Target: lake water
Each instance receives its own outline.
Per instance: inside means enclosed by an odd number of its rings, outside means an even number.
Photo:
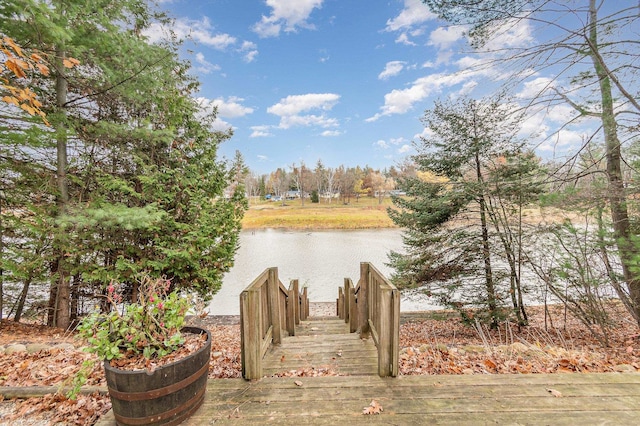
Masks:
[[[308,287],[309,298],[311,302],[335,302],[338,294],[338,287],[343,286],[344,278],[351,278],[355,284],[359,280],[360,262],[370,262],[388,278],[392,270],[384,264],[388,261],[387,254],[391,251],[402,251],[401,231],[396,229],[307,231],[268,230],[242,231],[240,237],[240,247],[236,255],[234,267],[224,278],[222,288],[213,298],[208,309],[210,315],[239,315],[239,294],[261,273],[268,267],[277,267],[280,280],[287,288],[291,279],[299,279],[299,283]],[[401,310],[405,311],[435,308],[432,304],[422,298],[411,297],[403,295],[401,302]]]

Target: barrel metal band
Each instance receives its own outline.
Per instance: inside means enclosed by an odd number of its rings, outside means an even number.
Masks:
[[[168,386],[144,392],[125,392],[109,389],[109,393],[112,398],[124,401],[139,401],[155,399],[164,396],[168,395],[185,387],[191,384],[200,378],[202,375],[207,373],[209,366],[208,362],[199,369],[196,373],[178,382]]]
[[[120,415],[114,413],[116,421],[120,423],[133,426],[138,425],[146,425],[156,423],[170,418],[179,413],[179,416],[167,423],[161,423],[165,426],[177,425],[196,411],[200,406],[204,400],[205,386],[197,392],[195,396],[190,399],[180,406],[162,413],[150,416],[133,418]]]

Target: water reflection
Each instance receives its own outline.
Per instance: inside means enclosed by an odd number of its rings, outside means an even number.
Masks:
[[[352,278],[355,284],[359,277],[360,262],[370,262],[384,274],[388,276],[391,271],[386,265],[387,255],[391,250],[402,251],[401,231],[395,229],[308,231],[269,230],[243,231],[240,236],[240,248],[236,256],[235,264],[231,271],[225,276],[221,290],[214,297],[209,306],[209,313],[213,315],[239,315],[239,293],[267,267],[277,266],[280,280],[288,287],[290,279],[298,278],[301,285],[307,285],[311,302],[328,302],[335,301],[338,287],[343,285],[344,277]],[[402,311],[431,308],[426,302],[401,300]]]

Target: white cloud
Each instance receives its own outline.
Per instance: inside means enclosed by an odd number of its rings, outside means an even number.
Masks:
[[[540,138],[544,139],[548,136],[549,126],[545,122],[545,113],[543,112],[532,115],[523,120],[520,124],[520,128],[518,134],[521,138]]]
[[[386,141],[382,140],[379,140],[373,144],[375,146],[382,149],[387,149],[390,147],[388,143]]]
[[[269,161],[269,157],[264,155],[257,155],[258,161],[260,162],[264,162]]]
[[[581,146],[588,137],[584,132],[573,131],[573,130],[563,129],[552,135],[538,146],[539,151],[547,152],[562,151],[560,152],[572,151]]]
[[[412,146],[408,144],[404,144],[398,149],[398,153],[400,154],[404,154],[412,150]]]
[[[240,103],[245,100],[238,97],[231,96],[225,100],[224,98],[218,98],[211,100],[201,97],[196,99],[202,108],[209,111],[212,111],[214,107],[217,108],[217,114],[219,117],[232,118],[241,117],[253,113],[253,108],[244,106]]]
[[[175,19],[169,27],[154,22],[144,33],[148,38],[151,43],[156,43],[166,39],[171,39],[174,37],[180,40],[189,39],[196,43],[200,43],[207,46],[221,51],[225,51],[234,46],[241,45],[236,50],[244,54],[246,62],[251,62],[258,53],[256,44],[248,41],[239,42],[237,38],[231,35],[224,33],[216,33],[208,18],[206,16],[199,20],[194,20],[186,18]]]
[[[440,27],[435,30],[431,32],[428,44],[431,45],[436,46],[440,49],[449,48],[453,44],[459,40],[464,37],[465,28],[462,26],[452,26],[448,27]]]
[[[403,137],[402,137],[398,137],[400,138],[391,138],[389,141],[390,143],[394,145],[398,145],[406,141],[405,140]]]
[[[207,61],[203,53],[199,52],[195,55],[197,65],[195,70],[204,74],[208,74],[214,71],[218,71],[222,68],[219,65],[213,64]]]
[[[338,121],[333,118],[329,118],[324,115],[289,115],[287,116],[282,116],[280,121],[279,128],[286,129],[299,126],[306,127],[314,126],[326,128],[329,127],[338,127]]]
[[[578,113],[573,107],[567,104],[560,104],[552,107],[548,109],[547,117],[551,122],[560,124],[564,124],[570,121],[576,117]]]
[[[524,99],[531,99],[537,97],[546,91],[554,87],[555,86],[553,78],[543,77],[539,77],[533,80],[528,81],[523,84],[523,89],[515,95],[516,97]]]
[[[252,138],[263,137],[268,137],[273,136],[273,135],[270,130],[271,130],[271,126],[266,125],[262,125],[260,126],[252,126],[251,128],[252,132],[250,136],[248,137]]]
[[[333,137],[338,136],[342,134],[342,132],[335,130],[326,130],[321,133],[321,136],[326,137]]]
[[[199,97],[195,99],[201,108],[202,115],[210,115],[216,108],[216,118],[212,125],[213,130],[225,131],[233,126],[229,123],[223,120],[222,117],[227,118],[234,118],[253,113],[253,108],[247,107],[240,104],[243,100],[242,98],[234,97],[229,97],[228,99],[220,98],[211,100],[203,97]]]
[[[417,44],[409,39],[406,33],[402,33],[397,37],[395,41],[396,43],[408,45],[413,46],[417,46]]]
[[[513,20],[505,22],[502,26],[495,28],[488,42],[483,46],[481,50],[489,52],[494,51],[506,50],[516,47],[525,47],[535,40],[532,34],[532,29],[530,20],[524,19],[513,19]]]
[[[252,27],[253,31],[263,38],[278,36],[283,29],[286,32],[295,32],[299,28],[314,29],[314,26],[307,21],[313,10],[321,7],[324,0],[266,0],[266,5],[273,9],[268,17],[263,15],[261,20]]]
[[[397,17],[394,18],[387,21],[386,26],[386,31],[390,31],[407,30],[414,26],[436,18],[437,16],[430,11],[427,6],[422,3],[421,0],[404,0],[404,8]]]
[[[239,50],[240,53],[244,54],[245,61],[248,63],[252,62],[258,54],[257,46],[255,43],[248,41],[244,41],[241,46]]]
[[[421,140],[424,138],[424,139],[428,139],[434,136],[434,132],[428,127],[425,127],[421,133],[414,135],[414,139]]]
[[[399,74],[403,69],[406,63],[402,61],[389,61],[386,65],[384,70],[378,75],[378,79],[385,80],[391,77]]]
[[[477,81],[473,80],[465,83],[464,84],[460,90],[455,94],[455,97],[459,97],[468,95],[470,93],[477,87],[479,83]]]
[[[323,94],[290,95],[280,100],[280,102],[268,108],[267,112],[280,116],[293,115],[297,114],[301,112],[319,108],[323,110],[328,110],[332,109],[339,99],[340,95],[329,93],[325,93]]]
[[[432,94],[440,91],[442,87],[450,87],[462,82],[467,78],[462,73],[448,74],[437,73],[415,80],[409,88],[403,89],[395,89],[385,95],[385,102],[381,109],[382,111],[364,121],[370,122],[375,121],[383,116],[398,114],[403,114],[412,109],[414,104],[424,100]]]

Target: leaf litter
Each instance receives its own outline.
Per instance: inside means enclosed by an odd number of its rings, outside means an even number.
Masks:
[[[444,319],[412,319],[400,326],[400,375],[578,373],[640,370],[640,336],[636,323],[622,310],[610,314],[616,322],[609,336],[610,347],[602,347],[578,320],[567,317],[566,323],[561,307],[551,307],[550,311],[554,326],[545,326],[543,309],[529,308],[530,326],[518,328],[514,323],[503,323],[497,330],[479,329],[466,326],[453,314]],[[101,362],[93,355],[81,351],[82,342],[75,340],[73,334],[34,324],[18,324],[4,320],[0,324],[0,345],[15,343],[44,343],[53,345],[48,349],[33,353],[0,354],[0,386],[53,386],[68,385],[85,360],[94,360],[94,367],[88,374],[87,386],[106,386]],[[80,395],[75,402],[57,394],[51,394],[44,397],[2,403],[13,403],[11,418],[40,415],[51,424],[77,424],[90,425],[110,409],[109,397],[96,394]],[[240,329],[237,320],[220,322],[214,317],[199,319],[199,326],[209,329],[212,336],[212,353],[208,378],[241,378]],[[304,377],[333,376],[338,374],[329,364],[295,370],[283,371],[273,376],[281,377]],[[369,414],[379,414],[383,408],[377,403],[364,408]],[[72,343],[76,350],[67,350],[54,346],[60,343]],[[553,389],[548,389],[549,395],[561,397]],[[0,424],[8,418],[0,416]]]

